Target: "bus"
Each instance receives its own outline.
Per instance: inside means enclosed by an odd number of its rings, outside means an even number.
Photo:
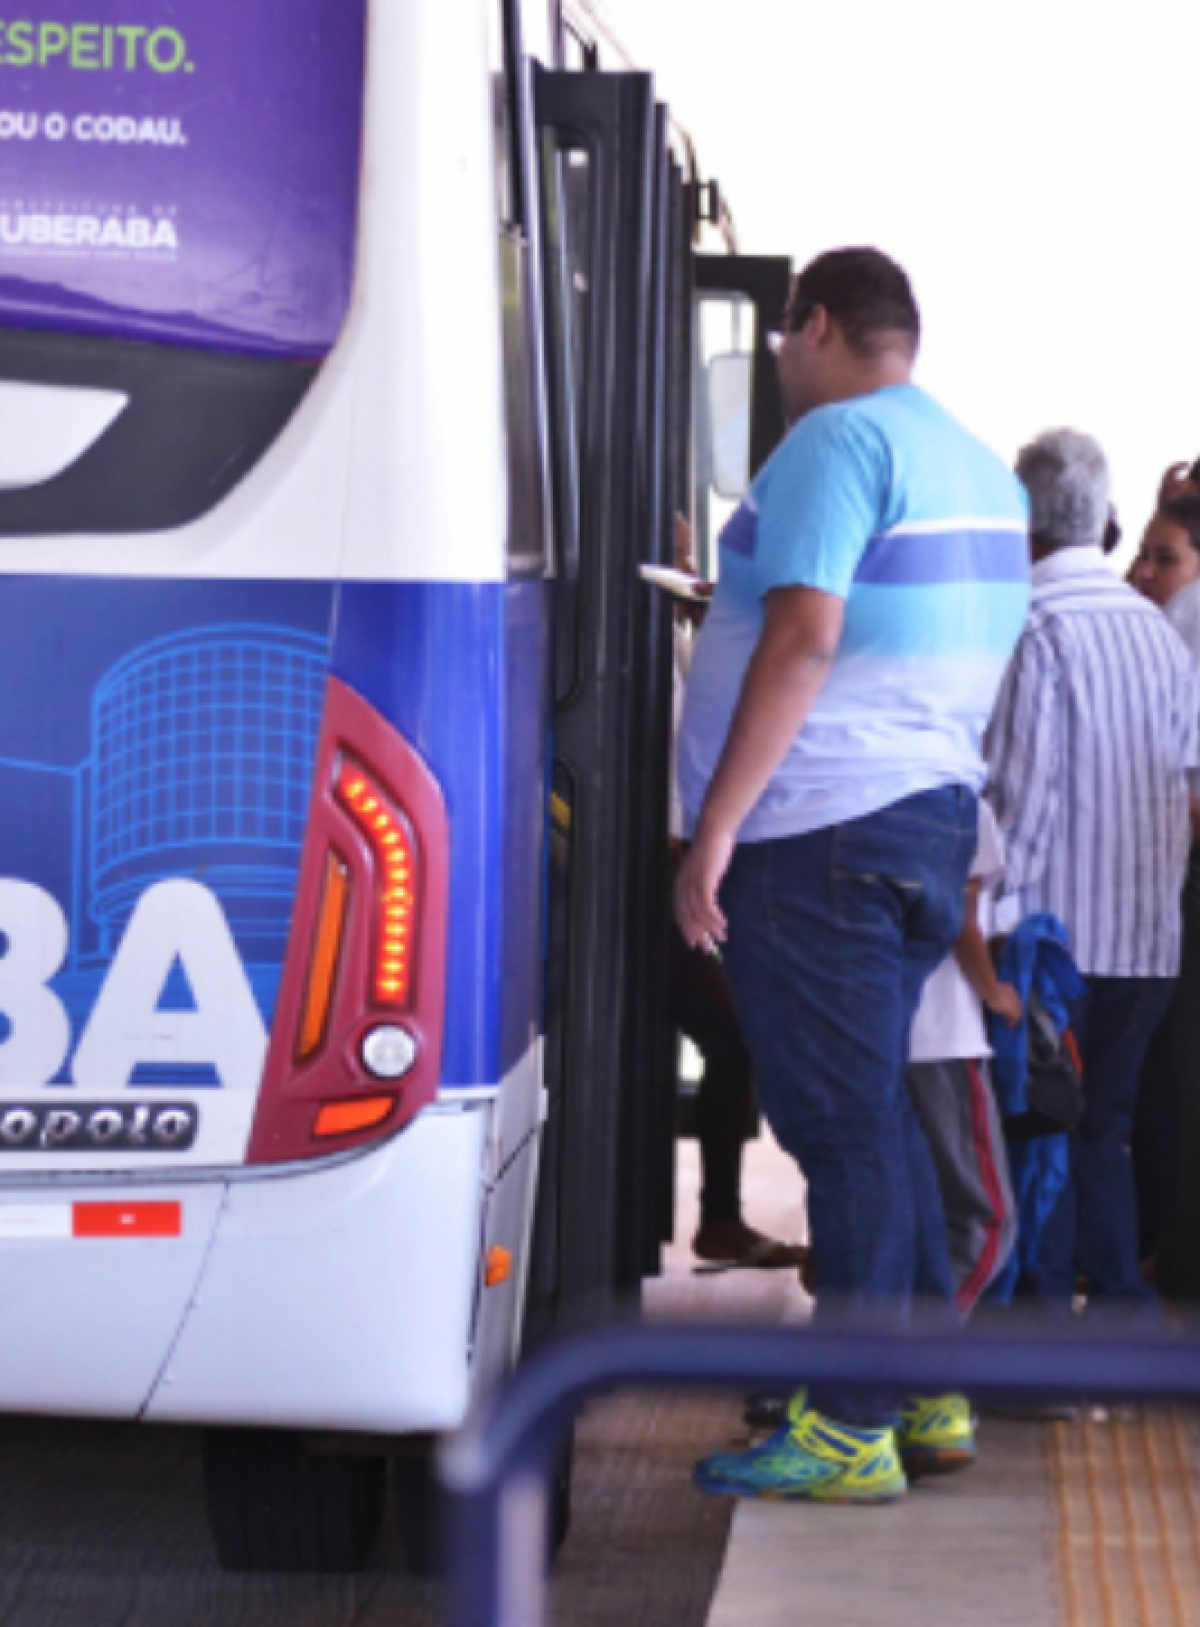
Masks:
[[[787,297],[788,260],[737,256],[729,212],[644,72],[629,66],[593,6],[543,0],[53,0],[0,22],[0,1284],[0,1410],[199,1426],[216,1553],[228,1568],[342,1570],[367,1562],[394,1474],[416,1564],[429,1518],[428,1444],[565,1312],[635,1294],[671,1228],[676,1046],[666,1013],[671,608],[638,567],[671,562],[673,515],[691,513],[702,545],[783,428],[765,337]]]

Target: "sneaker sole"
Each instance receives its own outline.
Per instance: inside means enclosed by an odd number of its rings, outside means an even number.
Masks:
[[[913,1480],[947,1475],[963,1471],[973,1466],[976,1460],[975,1449],[962,1449],[931,1447],[912,1447],[900,1451],[901,1460],[907,1479]]]
[[[701,1492],[711,1496],[719,1495],[780,1502],[801,1501],[848,1506],[886,1506],[901,1499],[908,1489],[906,1484],[881,1493],[845,1494],[826,1494],[815,1490],[741,1487],[718,1481],[712,1481],[694,1474],[693,1483]]]

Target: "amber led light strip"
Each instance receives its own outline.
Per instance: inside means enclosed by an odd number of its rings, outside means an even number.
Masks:
[[[331,852],[327,855],[324,881],[297,1053],[299,1060],[306,1060],[316,1052],[324,1040],[344,926],[349,895],[349,879],[347,869],[338,856]]]
[[[372,973],[372,994],[378,1004],[400,1007],[408,1004],[411,982],[411,958],[415,916],[414,848],[407,824],[393,808],[369,774],[344,758],[337,771],[336,795],[371,845],[376,864],[376,950]]]

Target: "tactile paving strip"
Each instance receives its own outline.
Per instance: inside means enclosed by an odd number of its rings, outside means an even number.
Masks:
[[[1047,1451],[1058,1522],[1058,1562],[1064,1627],[1200,1627],[1200,1499],[1197,1494],[1193,1451],[1184,1415],[1171,1411],[1154,1411],[1128,1417],[1104,1417],[1053,1425],[1047,1432]]]

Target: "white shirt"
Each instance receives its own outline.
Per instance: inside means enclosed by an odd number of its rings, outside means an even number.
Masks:
[[[910,1061],[916,1063],[981,1058],[991,1056],[981,1000],[960,967],[955,950],[950,953],[927,980],[913,1023],[910,1041]],[[993,929],[993,894],[1004,873],[1004,847],[997,821],[986,801],[979,800],[979,828],[977,848],[970,875],[980,883],[977,920],[984,938],[991,937]]]
[[[1117,579],[1094,546],[1062,549],[1034,566],[1032,614],[1005,679],[985,744],[991,775],[989,794],[1007,841],[1006,886],[1019,892],[1022,916],[1045,909],[1059,917],[1067,928],[1075,961],[1085,975],[1121,977],[1174,977],[1178,971],[1181,933],[1180,897],[1190,840],[1187,775],[1197,762],[1200,678],[1180,639],[1157,608]]]

